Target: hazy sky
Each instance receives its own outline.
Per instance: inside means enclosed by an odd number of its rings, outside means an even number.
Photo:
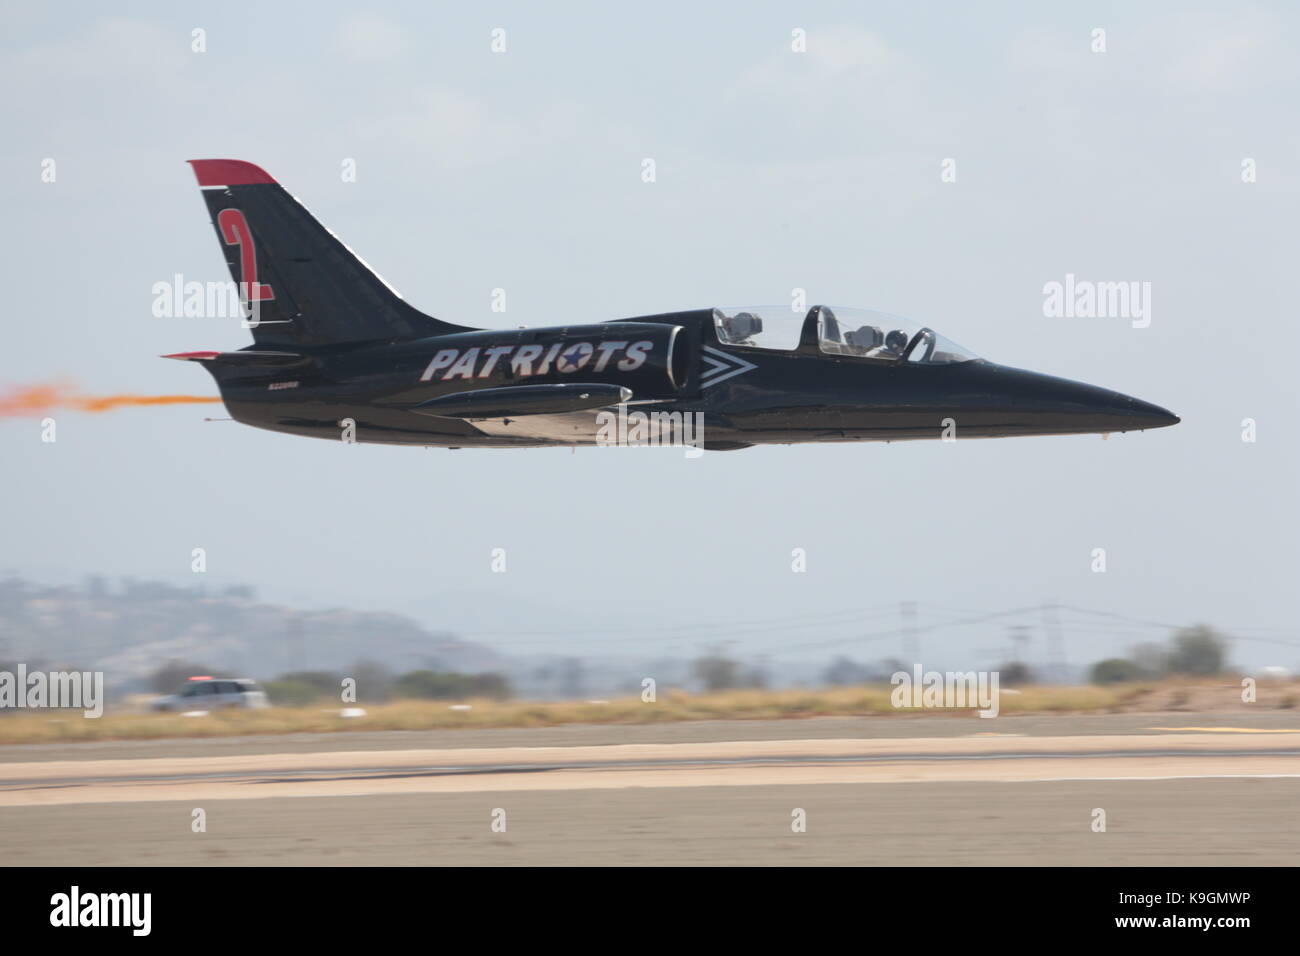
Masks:
[[[151,286],[160,280],[229,278],[186,158],[230,156],[261,164],[418,307],[451,321],[488,327],[567,323],[716,305],[789,302],[794,287],[816,302],[879,308],[915,317],[989,359],[1117,389],[1174,410],[1183,424],[1140,435],[757,448],[690,459],[667,449],[432,450],[344,445],[201,421],[213,406],[58,415],[58,442],[42,443],[37,419],[1,420],[0,568],[51,581],[93,572],[193,583],[191,548],[207,548],[209,585],[247,581],[278,602],[398,609],[511,650],[693,650],[715,639],[783,658],[897,653],[896,639],[855,643],[853,635],[897,628],[899,600],[917,601],[921,625],[1048,600],[1158,622],[1209,621],[1235,634],[1294,643],[1238,642],[1238,662],[1299,664],[1295,281],[1300,215],[1300,18],[1288,4],[760,4],[272,5],[158,3],[3,5],[0,69],[7,339],[0,353],[0,388],[66,378],[90,392],[217,393],[203,369],[156,358],[160,353],[248,344],[234,320],[153,318]],[[1151,321],[1043,317],[1043,285],[1066,278],[1151,282]],[[1073,613],[1064,632],[1071,661],[1087,661],[1159,633]],[[1006,640],[1003,620],[927,636],[926,651],[974,663]],[[490,549],[506,548],[508,572],[491,572]],[[806,549],[808,572],[791,573],[791,549]],[[507,313],[489,311],[496,287],[507,290]],[[1257,442],[1242,442],[1242,419],[1257,420]],[[1106,573],[1091,571],[1093,548],[1106,548]],[[657,182],[641,181],[642,159],[656,160]],[[491,52],[492,29],[505,29],[506,53]],[[56,160],[57,181],[41,182],[42,160]],[[806,30],[807,53],[790,50],[794,29]],[[193,29],[206,31],[206,53],[191,52]],[[943,160],[955,160],[956,182],[941,182]],[[1257,182],[1242,182],[1242,160],[1254,160]],[[1105,53],[1092,52],[1094,28],[1105,29]]]

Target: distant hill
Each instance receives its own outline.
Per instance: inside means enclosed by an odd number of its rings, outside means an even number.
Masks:
[[[169,659],[193,661],[240,676],[263,678],[287,671],[344,670],[361,659],[376,661],[397,672],[419,668],[474,673],[501,669],[502,659],[487,647],[459,640],[453,633],[431,631],[400,615],[342,609],[302,610],[259,602],[253,587],[239,586],[214,590],[124,579],[115,585],[100,577],[91,577],[78,586],[50,586],[12,577],[0,580],[0,661],[23,661],[30,666],[103,670],[107,686],[119,691],[143,689],[148,675]]]

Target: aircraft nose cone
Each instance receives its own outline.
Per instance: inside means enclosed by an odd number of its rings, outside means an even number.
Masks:
[[[1022,395],[1020,402],[1047,413],[1061,416],[1063,421],[1086,427],[1090,431],[1129,431],[1171,426],[1181,421],[1176,415],[1157,405],[1114,391],[1082,383],[1035,375]]]
[[[1181,420],[1178,416],[1160,406],[1134,398],[1127,397],[1127,414],[1144,423],[1138,427],[1151,428],[1165,427],[1178,424]]]
[[[1180,418],[1164,408],[1118,392],[1083,383],[1022,370],[1000,368],[992,372],[1010,396],[1013,409],[1047,433],[1103,433],[1145,430],[1170,426],[1179,423]]]

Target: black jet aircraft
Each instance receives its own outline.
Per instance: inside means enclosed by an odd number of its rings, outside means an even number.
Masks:
[[[816,306],[807,310],[706,308],[591,323],[562,323],[543,328],[477,329],[447,323],[414,309],[259,166],[237,160],[193,160],[193,166],[255,343],[234,352],[200,351],[165,356],[200,362],[213,374],[231,417],[248,425],[305,436],[365,442],[460,448],[596,444],[611,438],[610,415],[638,413],[671,430],[683,421],[697,423],[695,439],[704,449],[729,450],[764,444],[1106,433],[1164,427],[1180,420],[1163,408],[1103,388],[986,362],[929,329],[883,313]]]

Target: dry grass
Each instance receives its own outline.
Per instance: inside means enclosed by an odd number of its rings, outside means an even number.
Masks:
[[[469,710],[453,710],[444,702],[408,701],[365,707],[365,717],[347,718],[339,716],[340,707],[272,708],[261,710],[227,710],[196,718],[172,714],[108,714],[98,719],[86,719],[76,713],[18,712],[0,719],[0,743],[250,735],[307,732],[526,727],[584,723],[631,724],[711,719],[769,719],[878,714],[895,715],[913,712],[913,708],[893,709],[888,686],[807,690],[743,690],[695,695],[672,691],[651,704],[637,698],[615,699],[606,703],[475,700]],[[1114,692],[1092,688],[1036,688],[1002,698],[1002,712],[1045,710],[1103,709],[1114,703]],[[969,715],[969,710],[937,712]]]
[[[100,719],[85,719],[76,712],[12,712],[0,718],[0,744],[189,737],[206,737],[347,731],[533,727],[572,724],[634,724],[715,719],[793,719],[814,717],[875,715],[897,719],[912,715],[970,717],[972,709],[893,708],[888,685],[865,687],[779,690],[742,690],[694,695],[676,691],[661,695],[656,703],[644,703],[638,698],[614,699],[604,703],[474,700],[468,710],[452,710],[446,702],[411,701],[365,706],[364,717],[346,718],[339,715],[340,707],[270,708],[263,710],[226,710],[197,718],[173,714],[107,713]],[[1001,694],[1001,714],[1054,713],[1101,713],[1186,709],[1190,701],[1205,710],[1226,710],[1238,699],[1232,678],[1195,682],[1175,680],[1105,687],[1029,686]],[[1259,702],[1264,707],[1295,706],[1295,694],[1285,697],[1280,686],[1275,700]]]

